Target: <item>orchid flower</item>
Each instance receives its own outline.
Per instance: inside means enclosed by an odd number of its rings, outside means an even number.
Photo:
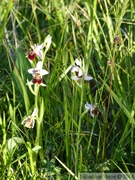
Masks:
[[[31,74],[34,75],[37,73],[38,73],[42,76],[48,74],[49,72],[43,69],[42,68],[43,64],[40,60],[36,65],[36,68],[31,68],[27,71]]]
[[[34,46],[31,46],[31,50],[28,54],[28,58],[30,61],[30,62],[34,60],[36,56],[37,56],[42,59],[43,55],[43,53],[42,49],[45,47],[46,48],[45,51],[46,53],[50,47],[52,40],[52,38],[49,34],[45,39],[44,43],[40,44],[42,45],[34,44]]]
[[[29,128],[34,128],[35,122],[35,115],[36,117],[38,113],[38,109],[36,108],[34,108],[34,110],[32,114],[30,115],[32,116],[29,116],[22,121],[21,125],[25,125],[23,126]]]
[[[81,60],[80,62],[77,58],[75,61],[75,65],[73,66],[72,67],[71,72],[77,74],[75,76],[71,76],[72,81],[73,80],[77,80],[78,81],[82,79],[83,77],[84,79],[84,81],[88,81],[93,79],[93,77],[91,76],[86,75],[83,71],[82,69],[81,62]]]
[[[88,103],[88,101],[85,105],[85,109],[90,110],[90,113],[93,118],[94,118],[95,114],[96,116],[98,112],[97,111],[95,105],[91,104]]]
[[[76,76],[71,76],[71,79],[74,80],[80,81],[82,78],[83,76],[84,80],[85,81],[89,81],[93,79],[93,77],[91,76],[89,76],[85,74],[85,75],[80,77]]]
[[[33,78],[29,83],[30,85],[35,84],[40,84],[42,86],[46,86],[42,81],[42,76],[48,74],[49,72],[43,69],[42,70],[43,63],[40,61],[39,61],[36,66],[36,68],[32,68],[27,71],[31,74],[32,74]]]
[[[31,46],[31,50],[32,49],[28,54],[28,59],[30,60],[34,60],[36,56],[39,56],[42,60],[43,53],[42,49],[46,46],[45,45],[44,43],[40,44],[42,45],[34,44],[34,46]]]
[[[31,47],[38,57],[39,56],[42,60],[42,57],[43,53],[41,49],[43,49],[45,45],[44,44],[43,42],[41,45],[36,45],[36,43],[33,47],[32,45]]]
[[[81,68],[81,60],[80,62],[77,58],[75,61],[75,64],[76,65],[72,66],[71,72],[76,74],[75,78],[77,75],[78,79],[77,80],[81,78],[83,74],[83,72]],[[73,78],[71,77],[71,79],[75,79]]]

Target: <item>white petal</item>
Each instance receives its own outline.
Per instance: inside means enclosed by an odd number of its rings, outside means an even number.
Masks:
[[[44,47],[44,43],[40,44],[42,45],[36,45],[36,43],[33,47],[32,45],[31,47],[36,54],[37,55],[41,58],[42,58],[42,55],[43,53],[41,49]]]
[[[44,43],[40,44],[42,45],[34,44],[35,45],[30,47],[35,51],[41,49],[45,48],[44,47]]]
[[[42,76],[48,74],[49,74],[49,72],[43,69],[40,70],[40,75]]]
[[[71,79],[74,80],[79,80],[82,79],[77,76],[71,76]]]
[[[84,75],[84,80],[87,81],[92,80],[94,78],[91,76]]]
[[[21,125],[24,125],[28,117],[26,118],[22,121]]]
[[[41,82],[40,86],[46,87],[46,84],[42,83]]]
[[[42,61],[39,61],[36,65],[36,69],[41,70],[43,65]]]
[[[88,101],[85,105],[85,109],[89,110],[93,107],[92,104],[89,104]]]
[[[37,116],[38,110],[37,108],[34,108],[34,110],[31,116],[33,117]]]
[[[35,74],[37,72],[35,71],[39,71],[34,68],[32,68],[27,71],[31,74]]]
[[[43,49],[45,46],[45,44],[43,43],[37,47],[40,49]]]
[[[37,50],[39,51],[36,51],[36,53],[42,60],[43,52],[41,50]]]
[[[79,71],[79,67],[77,66],[72,66],[71,72],[78,72]]]
[[[90,110],[90,113],[93,118],[94,118],[94,113],[93,115],[92,110]]]
[[[75,63],[76,65],[81,67],[81,60],[80,62],[77,58],[75,61]]]

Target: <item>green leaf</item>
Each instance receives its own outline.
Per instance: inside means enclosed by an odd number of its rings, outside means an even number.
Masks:
[[[13,151],[14,148],[17,147],[18,144],[22,144],[23,143],[23,139],[18,137],[13,137],[7,140],[7,150],[10,151],[8,152]]]

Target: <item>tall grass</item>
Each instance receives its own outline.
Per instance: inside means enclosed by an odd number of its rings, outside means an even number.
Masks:
[[[79,173],[84,172],[116,172],[129,173],[134,172],[135,168],[134,162],[135,144],[134,130],[135,126],[134,120],[135,108],[135,64],[134,60],[135,42],[134,29],[135,31],[135,19],[134,14],[135,2],[130,0],[112,1],[107,0],[101,1],[83,1],[79,0],[73,1],[56,0],[46,1],[41,0],[33,1],[22,0],[18,1],[11,1],[2,0],[0,7],[0,44],[1,60],[0,69],[1,75],[0,82],[0,114],[1,136],[0,145],[1,149],[0,164],[0,174],[2,179],[79,179]],[[27,82],[31,80],[32,76],[28,73],[28,69],[35,67],[38,61],[43,61],[43,68],[50,72],[43,78],[43,82],[48,86],[44,87],[38,85],[27,86]],[[75,62],[75,58],[81,60],[85,72],[93,77],[93,80],[86,83],[83,79],[79,82],[71,79],[72,74],[71,69]],[[31,46],[35,44],[42,44],[49,35],[53,38],[51,44],[43,49],[43,56],[41,60],[38,56],[31,64],[28,60],[27,56]],[[33,113],[34,108],[38,108],[38,113],[35,119],[35,127],[29,129],[21,125],[22,121]],[[93,118],[85,108],[86,101],[93,104],[98,111],[98,115]]]

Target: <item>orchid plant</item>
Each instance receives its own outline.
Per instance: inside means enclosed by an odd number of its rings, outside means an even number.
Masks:
[[[41,45],[35,44],[33,45],[35,46],[31,46],[31,49],[27,56],[29,61],[32,63],[34,59],[38,56],[38,62],[37,62],[35,67],[33,68],[28,69],[28,73],[32,75],[32,77],[31,81],[28,81],[27,79],[27,84],[30,90],[33,94],[35,97],[35,108],[31,116],[29,116],[23,120],[21,124],[25,127],[28,128],[34,128],[35,122],[35,117],[37,118],[36,129],[35,147],[38,146],[42,146],[42,127],[44,111],[43,110],[44,109],[43,98],[41,101],[40,108],[39,105],[38,101],[39,97],[39,87],[42,86],[46,87],[45,86],[47,85],[43,83],[43,76],[48,74],[49,73],[47,70],[43,69],[43,65],[46,53],[48,50],[51,44],[51,37],[49,34],[45,39],[44,43],[40,44]],[[36,167],[37,152],[36,154],[33,154],[33,158],[34,166]],[[33,89],[30,85],[34,85],[34,91]],[[38,108],[39,110],[39,117],[38,115]],[[45,49],[43,52],[43,48]],[[42,109],[42,112],[41,110]]]

